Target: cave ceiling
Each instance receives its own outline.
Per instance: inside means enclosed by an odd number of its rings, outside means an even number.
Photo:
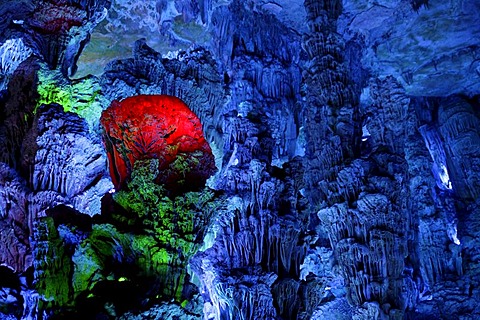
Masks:
[[[373,74],[380,76],[394,75],[404,86],[408,94],[416,96],[447,96],[451,94],[475,95],[479,92],[480,54],[478,43],[480,29],[477,22],[480,18],[480,4],[475,1],[449,1],[429,0],[424,6],[419,2],[417,10],[411,10],[408,1],[349,1],[343,2],[343,11],[338,21],[338,31],[348,40],[354,38],[367,48],[362,60],[363,66]],[[145,1],[132,5],[133,1],[114,0],[106,17],[92,33],[91,39],[80,58],[77,77],[90,73],[99,74],[103,68],[111,59],[128,57],[131,53],[133,40],[145,37],[149,46],[164,54],[181,49],[185,50],[193,43],[206,46],[210,40],[209,31],[209,21],[203,21],[200,12],[186,19],[181,10],[175,6],[174,1]],[[305,9],[302,1],[256,1],[251,2],[251,10],[276,17],[278,21],[300,36],[308,32]],[[214,16],[216,7],[228,6],[231,1],[212,1],[211,10]],[[157,2],[167,3],[166,8],[159,12]]]

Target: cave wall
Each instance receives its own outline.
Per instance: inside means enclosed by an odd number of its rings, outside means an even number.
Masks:
[[[231,1],[209,0],[106,1],[98,0],[3,1],[0,7],[0,283],[0,317],[11,319],[100,316],[110,319],[363,319],[474,319],[480,316],[479,304],[480,130],[479,7],[475,1],[425,1],[385,0],[374,2],[327,0]],[[149,178],[156,172],[150,161],[137,166],[125,190],[112,189],[99,115],[113,103],[135,95],[166,95],[178,96],[197,115],[215,157],[217,172],[209,179],[205,190],[171,197]],[[86,314],[85,305],[93,306]]]

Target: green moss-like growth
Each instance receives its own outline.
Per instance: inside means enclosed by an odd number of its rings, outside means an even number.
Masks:
[[[127,190],[116,192],[114,199],[127,211],[135,213],[139,219],[143,219],[144,226],[153,233],[156,239],[162,244],[177,249],[181,249],[184,255],[190,256],[195,252],[193,244],[201,239],[217,204],[213,201],[214,195],[212,191],[206,189],[200,192],[190,192],[172,199],[166,196],[164,187],[153,182],[158,174],[158,159],[143,161],[137,161]]]
[[[114,273],[114,266],[124,263],[129,257],[133,256],[130,245],[132,241],[132,235],[120,233],[113,225],[107,224],[94,225],[91,233],[76,250],[73,256],[74,270],[72,280],[75,296],[90,290],[100,281],[121,278],[122,274]]]
[[[39,96],[37,103],[37,107],[43,104],[57,103],[63,106],[65,112],[73,112],[86,119],[91,129],[97,130],[102,109],[102,105],[108,104],[101,94],[101,88],[96,78],[92,76],[81,79],[71,81],[67,79],[57,70],[50,70],[44,68],[39,70],[37,74],[38,78],[38,84],[37,89]]]
[[[147,219],[153,215],[153,212],[157,210],[157,207],[163,203],[160,198],[167,198],[163,195],[165,189],[161,186],[154,183],[154,179],[158,174],[158,160],[155,159],[150,161],[136,161],[135,169],[132,173],[131,178],[132,178],[128,185],[129,191],[121,191],[116,193],[114,197],[115,201],[117,202],[128,211],[136,213],[138,217]]]
[[[40,309],[49,309],[55,307],[66,307],[72,303],[72,288],[70,282],[70,275],[72,267],[69,256],[65,253],[64,245],[55,226],[52,218],[47,217],[39,220],[36,229],[35,234],[34,267],[35,286],[41,297],[39,305]]]
[[[188,182],[185,178],[192,168],[196,167],[199,163],[198,157],[202,156],[202,151],[196,151],[193,156],[189,156],[184,153],[178,153],[174,161],[170,164],[170,168],[175,171],[179,173],[180,180],[177,182],[179,186],[183,186]]]
[[[189,192],[172,199],[167,196],[163,186],[157,185],[154,181],[158,174],[158,160],[153,159],[144,161],[137,161],[127,190],[118,191],[113,198],[127,211],[135,214],[142,221],[145,232],[149,235],[139,238],[135,238],[134,245],[135,251],[143,249],[144,255],[140,257],[140,264],[145,264],[144,270],[151,270],[161,277],[165,288],[175,288],[168,294],[181,303],[182,287],[186,273],[186,266],[191,256],[196,253],[212,218],[221,201],[214,201],[214,193],[207,189],[200,192]],[[181,159],[177,164],[186,170]]]

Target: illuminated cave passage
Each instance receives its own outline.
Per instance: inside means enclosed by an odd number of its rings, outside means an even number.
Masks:
[[[190,110],[186,104],[176,97],[165,95],[140,95],[127,98],[120,102],[115,101],[102,114],[101,123],[104,128],[104,140],[108,156],[110,173],[116,189],[122,189],[128,181],[137,160],[158,159],[159,167],[159,173],[154,182],[165,185],[167,190],[174,193],[185,191],[196,190],[204,186],[207,179],[216,171],[214,159],[211,149],[203,135],[202,126],[198,117]]]

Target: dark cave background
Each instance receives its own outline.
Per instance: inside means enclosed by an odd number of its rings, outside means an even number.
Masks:
[[[161,0],[1,0],[0,13],[0,319],[480,319],[480,25],[480,2],[471,0],[425,1],[397,0],[362,1],[358,0]],[[202,189],[171,194],[154,180],[160,173],[157,158],[139,160],[125,189],[115,191],[109,173],[100,116],[113,101],[139,95],[163,95],[179,97],[199,118],[218,170]],[[195,162],[186,156],[168,168],[184,175]]]

